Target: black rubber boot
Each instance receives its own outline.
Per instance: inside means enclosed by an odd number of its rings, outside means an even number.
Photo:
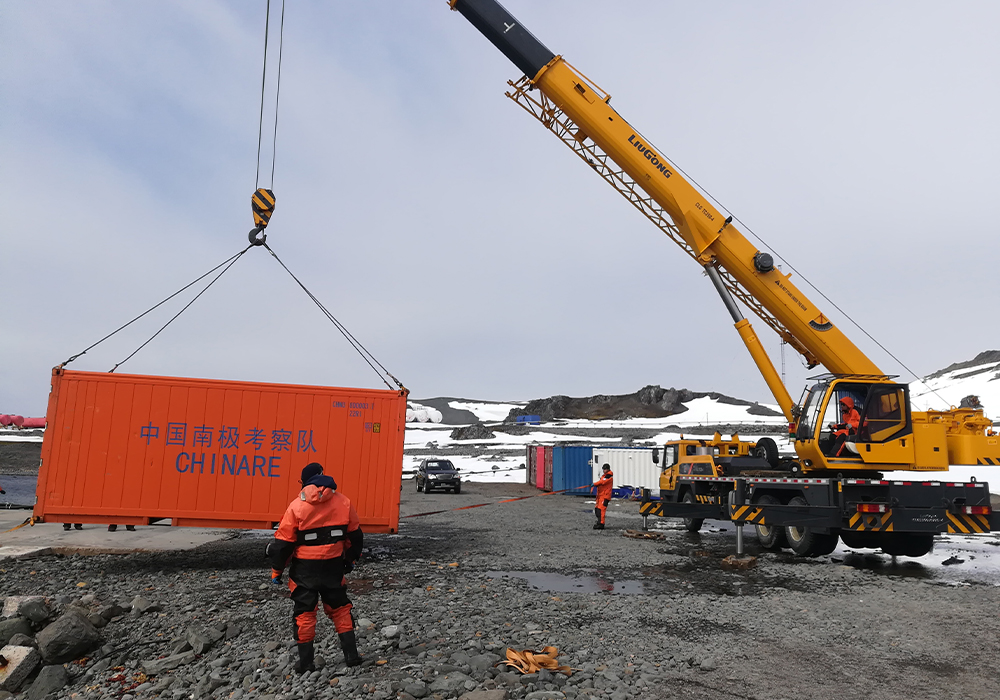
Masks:
[[[363,661],[362,657],[358,654],[355,632],[353,630],[339,634],[340,644],[344,654],[344,658],[346,665],[350,667],[360,665]]]
[[[593,526],[593,529],[597,530],[601,530],[605,529],[605,525],[603,523],[599,522]]]
[[[108,531],[111,532],[115,532],[117,529],[117,525],[115,524],[112,524],[108,525]]]
[[[64,523],[63,526],[63,530],[66,531],[67,531],[71,530],[72,526],[70,523]]]
[[[314,642],[310,642],[298,643],[297,645],[299,656],[299,660],[295,667],[295,671],[300,674],[315,671],[314,660]]]

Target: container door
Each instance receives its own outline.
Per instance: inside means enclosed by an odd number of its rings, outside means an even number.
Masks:
[[[539,489],[543,489],[545,485],[546,459],[546,452],[552,449],[540,446],[536,448],[536,467],[535,486]]]
[[[572,469],[567,472],[567,478],[566,487],[573,489],[573,493],[585,493],[589,490],[591,473],[591,462],[593,455],[593,448],[588,446],[571,447],[573,455],[572,462]]]
[[[553,489],[553,447],[545,447],[545,455],[543,484],[542,486],[544,490],[551,492]]]
[[[546,490],[550,491],[555,490],[559,491],[565,489],[566,460],[567,454],[567,448],[563,446],[554,446],[552,450],[552,461],[551,478],[546,485]]]
[[[526,448],[526,483],[529,485],[534,485],[536,478],[536,458],[537,452],[535,446],[530,446]]]

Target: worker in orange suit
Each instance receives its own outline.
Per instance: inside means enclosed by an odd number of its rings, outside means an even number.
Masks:
[[[351,611],[352,605],[347,596],[345,574],[350,572],[362,554],[363,536],[357,512],[347,497],[339,492],[333,478],[324,474],[321,464],[311,463],[301,471],[302,489],[298,497],[290,503],[267,550],[272,568],[272,583],[280,584],[282,572],[289,565],[288,583],[293,603],[294,634],[300,659],[295,668],[298,673],[314,671],[314,644],[318,601],[322,599],[324,612],[333,621],[347,666],[357,666],[363,662],[358,652]]]
[[[595,523],[593,529],[604,529],[606,510],[612,496],[613,488],[613,474],[609,464],[605,463],[602,467],[602,475],[592,486],[596,491],[596,499],[595,512],[598,522]]]
[[[858,434],[860,423],[860,415],[855,406],[853,398],[846,396],[839,401],[839,406],[841,414],[841,422],[836,424],[830,424],[830,430],[832,431],[834,438],[833,446],[830,451],[830,455],[839,457],[848,436],[853,436]]]

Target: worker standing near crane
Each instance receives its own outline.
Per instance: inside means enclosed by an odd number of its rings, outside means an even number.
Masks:
[[[351,613],[352,605],[347,596],[345,574],[350,572],[362,553],[363,537],[357,512],[347,497],[338,491],[334,478],[324,474],[321,464],[311,463],[301,471],[302,489],[298,497],[290,503],[267,550],[272,567],[272,583],[279,585],[285,566],[289,565],[289,587],[293,604],[294,633],[299,655],[296,671],[300,674],[314,670],[314,646],[317,605],[321,597],[325,614],[334,622],[347,666],[361,665]]]
[[[602,475],[592,486],[596,491],[596,496],[595,513],[597,520],[593,529],[605,529],[605,522],[606,510],[612,496],[613,488],[613,474],[609,464],[605,463],[602,467]]]

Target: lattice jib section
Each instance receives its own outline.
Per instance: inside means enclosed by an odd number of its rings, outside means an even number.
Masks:
[[[527,78],[523,77],[517,81],[507,81],[513,90],[504,94],[545,126],[628,201],[692,258],[697,260],[697,255],[680,234],[677,227],[663,208],[654,200],[598,146],[587,138],[578,138],[580,131],[574,122],[543,94],[533,89]],[[793,348],[805,357],[811,365],[816,365],[816,359],[781,323],[726,270],[719,268],[724,284],[730,292]]]

